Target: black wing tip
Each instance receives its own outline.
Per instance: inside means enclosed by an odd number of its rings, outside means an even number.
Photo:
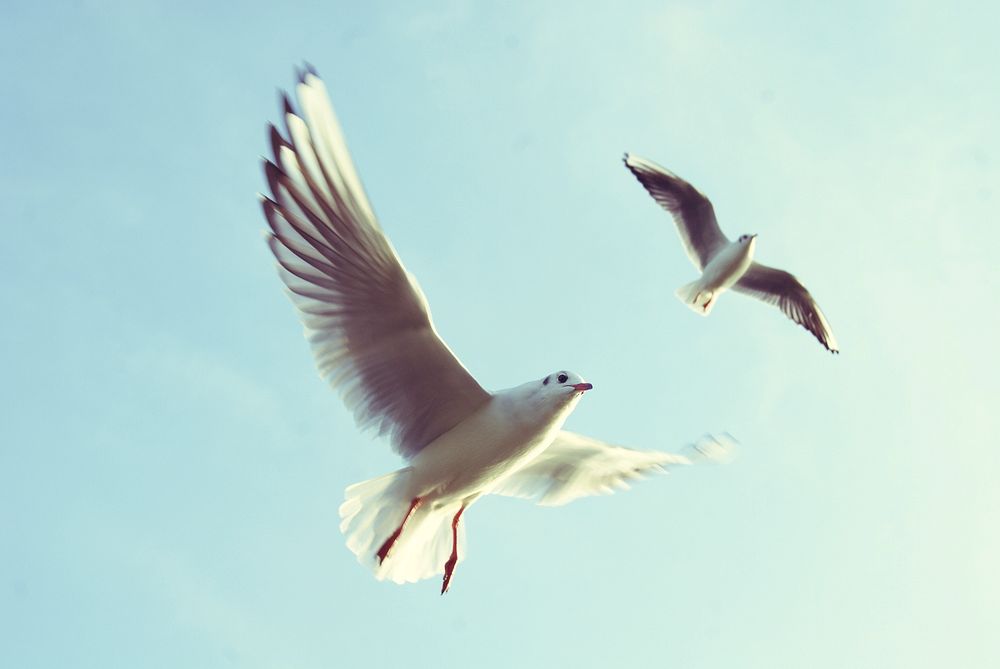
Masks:
[[[819,342],[825,347],[828,352],[835,355],[839,355],[840,352],[839,349],[831,347],[828,343],[813,333],[816,337]]]
[[[625,152],[622,157],[622,161],[624,165],[633,176],[645,187],[646,184],[643,178],[645,176],[645,172],[641,170],[638,166],[630,162],[630,160],[633,156],[630,152]]]
[[[670,171],[653,161],[635,154],[629,151],[625,151],[622,157],[623,162],[628,168],[634,172],[654,172],[658,170],[664,172],[672,174]]]
[[[670,181],[679,182],[678,185],[691,187],[688,183],[669,170],[654,162],[644,158],[639,157],[629,152],[625,152],[623,156],[623,163],[630,172],[648,189],[647,180],[651,185],[653,181],[665,178]]]
[[[292,148],[292,145],[284,137],[274,123],[268,122],[267,127],[268,138],[272,152],[272,156],[275,161],[279,160],[280,148],[285,147]]]
[[[305,84],[306,75],[311,75],[319,78],[319,75],[315,67],[307,60],[303,60],[301,66],[294,66],[295,77],[299,83]]]
[[[280,204],[270,196],[264,193],[258,193],[258,199],[262,208],[265,212],[278,210]]]
[[[839,349],[830,345],[830,341],[832,334],[823,328],[815,326],[804,321],[808,320],[796,318],[787,313],[784,313],[788,318],[808,332],[813,335],[816,340],[828,351],[832,354],[840,355]]]
[[[279,193],[281,182],[288,177],[280,167],[270,160],[265,159],[263,164],[264,176],[273,197],[276,201],[279,197]]]
[[[297,115],[292,104],[289,96],[287,92],[283,90],[279,89],[280,101],[283,113],[286,115]]]
[[[277,166],[274,162],[269,159],[265,159],[263,163],[263,168],[266,176],[270,178],[277,178],[284,175],[281,168]]]
[[[823,329],[816,330],[806,324],[795,319],[791,319],[795,322],[798,323],[801,327],[814,336],[819,343],[828,351],[832,354],[839,355],[841,350],[830,345],[829,341],[832,337],[832,334]]]

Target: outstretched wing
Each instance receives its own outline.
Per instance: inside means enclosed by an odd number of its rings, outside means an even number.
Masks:
[[[786,316],[812,333],[823,346],[833,353],[839,353],[838,346],[828,322],[819,307],[806,288],[790,273],[753,262],[748,270],[733,286],[733,290],[755,297],[765,302],[779,307]]]
[[[270,228],[269,245],[278,262],[280,274],[300,315],[320,372],[339,393],[361,427],[389,434],[395,450],[408,458],[472,413],[491,397],[466,370],[434,330],[424,295],[404,266],[378,224],[356,172],[322,80],[311,70],[302,74],[296,89],[299,111],[284,97],[285,137],[273,126],[269,127],[272,157],[263,164],[271,196],[262,198],[262,207]]]
[[[637,450],[613,445],[568,431],[561,431],[551,445],[539,456],[500,482],[490,493],[508,496],[535,499],[540,506],[559,506],[584,496],[603,495],[630,488],[629,483],[651,473],[664,472],[675,466],[687,465],[709,460],[723,462],[730,458],[736,443],[730,436],[707,436],[680,454]]]
[[[711,202],[690,184],[664,168],[651,161],[626,153],[624,157],[625,165],[658,203],[672,215],[682,242],[692,262],[701,271],[720,249],[730,243],[720,229]]]

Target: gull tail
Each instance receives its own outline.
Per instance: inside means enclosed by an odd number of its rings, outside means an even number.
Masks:
[[[714,306],[718,293],[715,291],[707,289],[702,285],[700,279],[684,285],[675,291],[675,295],[685,304],[694,311],[703,316],[708,316]]]
[[[378,580],[390,580],[397,583],[413,582],[441,574],[452,550],[452,519],[461,508],[460,503],[436,508],[430,502],[423,504],[417,502],[411,491],[411,468],[408,467],[386,475],[349,486],[345,492],[345,501],[339,509],[341,520],[340,529],[345,535],[348,547],[357,557],[359,562],[369,567]],[[465,539],[464,522],[458,525],[458,561],[463,560]]]

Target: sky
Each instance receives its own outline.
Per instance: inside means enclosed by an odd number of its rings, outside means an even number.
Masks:
[[[0,665],[7,667],[549,667],[991,667],[1000,662],[998,379],[995,234],[1000,165],[998,8],[987,3],[573,2],[301,2],[236,4],[125,0],[4,4],[0,12],[2,262],[7,280],[0,282]],[[385,442],[357,430],[337,395],[321,382],[264,242],[258,205],[267,122],[279,120],[276,90],[293,85],[293,66],[311,61],[328,84],[360,174],[382,226],[426,293],[438,331],[485,388],[501,389],[568,368],[595,384],[566,424],[569,429],[630,447],[678,450],[705,432],[730,431],[742,444],[733,464],[686,469],[645,481],[626,492],[544,509],[514,498],[484,498],[467,513],[468,555],[444,598],[436,579],[405,586],[377,581],[353,559],[336,527],[344,487],[401,466]],[[722,296],[707,320],[686,309],[672,293],[695,276],[670,221],[621,165],[626,150],[674,169],[712,199],[724,232],[758,233],[757,260],[795,272],[820,303],[842,347],[835,357],[775,309],[735,294]]]

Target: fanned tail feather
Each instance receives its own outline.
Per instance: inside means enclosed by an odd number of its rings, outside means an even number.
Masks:
[[[345,492],[345,502],[340,506],[341,530],[345,535],[348,547],[361,564],[368,566],[378,580],[388,580],[398,583],[413,582],[442,574],[452,548],[451,520],[461,507],[458,503],[437,508],[427,505],[417,505],[384,561],[380,563],[377,554],[378,550],[402,523],[413,500],[408,485],[411,468],[404,468],[395,472],[349,486]],[[465,552],[465,538],[464,523],[460,523],[458,530],[458,561],[462,562]]]
[[[675,295],[686,305],[697,313],[703,316],[708,316],[712,309],[716,300],[717,295],[714,291],[705,289],[699,279],[682,286],[675,291]]]

